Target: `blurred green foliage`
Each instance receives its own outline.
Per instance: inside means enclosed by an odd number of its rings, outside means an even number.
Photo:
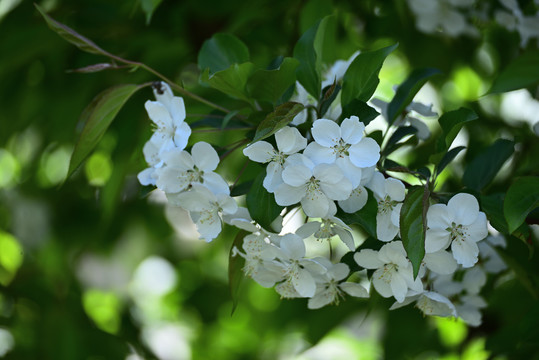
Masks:
[[[157,79],[142,71],[107,70],[93,74],[67,73],[107,59],[80,51],[50,31],[30,1],[0,1],[0,6],[16,5],[0,17],[0,221],[0,329],[8,329],[15,342],[4,358],[20,360],[127,359],[265,359],[290,358],[307,359],[488,358],[538,358],[539,320],[537,301],[519,280],[518,269],[509,273],[501,284],[487,283],[488,304],[482,326],[472,329],[457,321],[425,319],[411,306],[389,312],[390,300],[375,296],[368,302],[349,299],[339,305],[308,311],[305,300],[280,300],[276,293],[245,279],[240,289],[238,307],[231,317],[232,302],[227,281],[228,252],[237,231],[228,227],[211,245],[200,242],[180,210],[164,208],[163,201],[140,186],[135,175],[145,167],[141,148],[152,130],[142,104],[153,95],[147,88],[138,92],[126,103],[88,161],[64,184],[70,155],[83,124],[78,120],[83,109],[101,91],[117,84],[139,84]],[[219,32],[233,33],[249,47],[250,62],[268,69],[274,58],[291,56],[300,36],[323,16],[333,13],[338,24],[333,52],[324,53],[324,63],[347,58],[355,51],[377,49],[399,42],[399,48],[388,57],[380,73],[379,96],[392,97],[391,86],[403,81],[412,68],[436,67],[444,73],[431,81],[441,94],[441,108],[447,111],[466,105],[479,114],[480,120],[465,125],[472,137],[463,164],[470,164],[502,134],[511,133],[520,143],[509,173],[502,173],[488,186],[489,194],[504,193],[517,175],[538,175],[539,143],[526,122],[506,122],[499,116],[488,112],[490,99],[481,106],[477,99],[492,85],[494,77],[521,52],[514,35],[497,28],[488,29],[483,41],[471,38],[443,38],[418,33],[405,1],[228,1],[210,0],[162,1],[44,0],[38,4],[47,12],[112,53],[147,64],[196,93],[226,107],[235,108],[238,102],[199,84],[198,55],[204,41]],[[511,238],[506,252],[536,284],[539,261],[519,239]],[[195,141],[210,139],[221,150],[241,137],[230,132],[192,134]],[[409,166],[426,161],[437,150],[434,136],[405,160]],[[226,178],[233,180],[246,161],[236,152],[221,165]],[[185,98],[191,124],[210,111],[207,106]],[[250,162],[242,179],[252,181],[261,168]],[[12,343],[0,332],[0,355]],[[444,170],[451,186],[453,173],[465,171],[457,167]],[[159,257],[160,263],[147,263],[149,257]],[[271,93],[267,101],[278,101]]]

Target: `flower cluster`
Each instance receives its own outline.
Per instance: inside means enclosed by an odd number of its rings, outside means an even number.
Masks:
[[[233,249],[233,254],[244,258],[244,273],[264,287],[273,287],[284,298],[308,298],[308,307],[314,309],[338,302],[345,294],[363,299],[369,296],[367,270],[374,270],[370,279],[374,288],[381,296],[396,299],[393,309],[413,303],[427,315],[460,317],[472,325],[480,324],[480,309],[486,305],[478,293],[485,282],[487,272],[499,271],[503,265],[492,248],[497,242],[479,242],[487,236],[487,220],[474,196],[464,193],[455,194],[446,204],[431,204],[426,215],[425,255],[416,276],[400,237],[400,217],[407,190],[403,182],[376,170],[380,157],[380,145],[365,134],[365,126],[356,115],[339,121],[329,118],[315,119],[306,134],[293,125],[283,127],[270,138],[252,143],[243,149],[243,154],[252,161],[266,165],[263,187],[284,210],[283,214],[299,210],[307,217],[304,224],[295,228],[283,228],[282,215],[276,218],[270,230],[253,221],[247,208],[239,206],[236,199],[231,198],[228,183],[215,171],[220,160],[213,147],[205,142],[198,142],[186,151],[191,130],[185,122],[185,110],[182,99],[173,95],[167,84],[159,83],[154,90],[157,101],[148,101],[145,106],[149,116],[156,126],[154,134],[144,147],[144,154],[149,167],[139,174],[140,183],[154,186],[166,193],[170,204],[187,209],[202,238],[209,242],[218,236],[224,221],[249,233]],[[339,214],[357,214],[368,202],[370,196],[377,203],[376,238],[380,246],[359,249],[351,227],[341,219]],[[354,269],[332,256],[307,256],[310,241],[329,242],[336,237],[353,253]],[[413,102],[407,110],[428,116],[435,116],[430,107]],[[403,118],[400,122],[411,121]]]

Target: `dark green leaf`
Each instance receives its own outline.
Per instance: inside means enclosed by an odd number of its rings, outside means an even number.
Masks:
[[[367,125],[379,115],[380,115],[376,110],[368,105],[363,101],[354,99],[344,107],[342,111],[341,118],[342,119],[348,118],[352,116],[357,116],[361,122]]]
[[[90,53],[108,56],[109,54],[98,46],[92,41],[85,37],[79,34],[75,31],[67,26],[55,20],[47,14],[44,11],[41,7],[36,4],[34,4],[37,9],[41,14],[47,23],[50,29],[52,30],[69,42],[73,44],[82,50]]]
[[[247,83],[247,89],[251,96],[256,99],[276,103],[287,89],[295,83],[295,73],[299,63],[295,58],[284,58],[278,69],[270,70],[257,70],[252,74]]]
[[[529,231],[526,226],[526,224],[522,224],[517,229],[510,233],[504,214],[504,210],[503,207],[505,194],[501,193],[495,193],[497,194],[485,195],[481,195],[480,199],[481,201],[481,210],[484,211],[491,225],[499,232],[506,235],[511,235],[523,241],[529,249],[531,254],[533,247],[528,243]]]
[[[336,98],[339,93],[341,89],[341,86],[336,83],[332,84],[334,85],[328,86],[322,91],[322,97],[320,101],[319,102],[319,115],[322,119]]]
[[[141,6],[146,16],[146,25],[149,25],[153,14],[156,8],[161,4],[162,0],[140,0]]]
[[[514,152],[514,142],[504,139],[498,139],[498,140],[475,158],[471,162],[466,168],[463,177],[463,184],[469,188],[478,191],[482,189],[492,181],[504,163]]]
[[[213,88],[233,97],[249,102],[249,96],[246,89],[247,82],[254,70],[254,64],[248,62],[241,64],[234,64],[225,70],[219,71],[210,76],[207,68],[201,75],[201,81],[209,84]]]
[[[447,151],[460,130],[465,123],[475,120],[479,117],[471,110],[464,108],[459,108],[459,109],[445,113],[440,117],[438,121],[442,129],[442,135],[438,138],[437,151],[439,153]],[[444,156],[440,154],[438,161],[432,161],[433,163],[437,163]]]
[[[461,146],[452,149],[445,154],[442,158],[438,164],[436,168],[436,174],[440,174],[444,169],[460,152],[466,148],[467,147]]]
[[[269,231],[271,231],[271,224],[280,214],[284,207],[277,205],[273,194],[267,192],[263,185],[263,181],[266,175],[265,172],[261,172],[254,181],[249,192],[247,193],[246,200],[247,207],[252,218],[254,220],[264,228]]]
[[[257,129],[253,142],[255,142],[270,136],[272,135],[282,128],[289,124],[298,113],[302,111],[305,108],[302,104],[294,102],[287,102],[277,107],[272,113],[268,114],[264,120],[260,123]]]
[[[364,207],[355,213],[351,214],[347,213],[343,211],[339,208],[337,215],[337,217],[347,224],[357,224],[361,226],[371,237],[377,238],[376,227],[376,218],[378,210],[378,205],[373,193],[368,189],[368,198],[367,202]]]
[[[504,201],[503,208],[504,215],[508,225],[509,232],[512,233],[523,223],[530,212],[539,206],[539,177],[523,177],[518,179],[512,184],[508,190]]]
[[[539,84],[539,51],[528,51],[508,65],[497,77],[487,94],[501,93],[528,87]]]
[[[253,182],[254,181],[248,181],[241,183],[231,188],[230,196],[234,197],[244,195],[248,193],[252,186]]]
[[[402,126],[404,127],[399,127],[392,135],[388,141],[385,148],[382,152],[386,155],[388,155],[392,152],[394,151],[394,145],[398,143],[400,140],[406,136],[411,135],[417,133],[417,129],[415,127],[411,126],[405,126],[407,127]]]
[[[138,90],[143,86],[128,84],[130,85],[122,85],[110,88],[97,95],[85,109],[81,115],[80,122],[84,123],[84,127],[76,144],[71,158],[67,177],[70,176],[95,147],[117,114],[129,98]]]
[[[414,70],[402,84],[398,88],[394,97],[388,105],[388,121],[391,126],[396,119],[412,101],[416,94],[427,81],[429,79],[433,76],[440,73],[439,70],[431,68],[425,68],[423,69],[418,69]]]
[[[384,154],[390,154],[397,150],[398,149],[405,146],[415,146],[417,145],[419,141],[417,137],[418,136],[412,136],[405,141],[403,141],[399,142],[389,147],[386,147],[386,149],[384,149]]]
[[[221,126],[221,129],[225,129],[229,124],[231,120],[232,119],[237,115],[239,111],[238,110],[234,110],[227,114],[226,115],[223,119]]]
[[[379,83],[378,75],[385,59],[399,44],[394,45],[373,51],[360,53],[352,62],[348,68],[343,78],[342,92],[341,97],[341,103],[344,110],[353,100],[359,100],[366,103],[370,99]]]
[[[236,236],[229,252],[228,267],[228,272],[229,288],[232,300],[232,307],[231,314],[233,314],[237,306],[239,298],[239,294],[240,286],[244,277],[243,269],[245,262],[244,258],[238,254],[235,254],[235,249],[242,250],[243,241],[244,237],[250,233],[244,230],[240,230]]]
[[[414,278],[416,278],[419,272],[420,266],[425,254],[425,234],[427,226],[426,221],[426,215],[429,204],[429,192],[427,187],[417,187],[408,191],[407,195],[402,206],[400,214],[400,233],[403,245],[412,264],[413,268]]]
[[[233,35],[225,33],[219,33],[214,35],[211,39],[205,41],[200,50],[198,57],[198,67],[203,71],[209,68],[209,74],[211,75],[219,71],[222,71],[228,69],[235,64],[241,64],[249,61],[249,51],[247,47],[243,42]]]

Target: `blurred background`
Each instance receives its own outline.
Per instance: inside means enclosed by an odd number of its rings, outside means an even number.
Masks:
[[[146,167],[141,148],[152,132],[143,103],[154,96],[148,88],[137,93],[128,101],[92,155],[71,178],[64,182],[70,155],[82,126],[77,118],[96,94],[114,85],[157,80],[149,73],[118,70],[87,74],[68,71],[108,60],[79,50],[50,31],[30,0],[0,0],[0,358],[21,360],[124,359],[376,359],[389,358],[445,359],[530,358],[539,353],[538,303],[511,269],[486,285],[483,325],[474,328],[457,321],[423,316],[412,306],[389,312],[392,301],[375,295],[368,301],[348,298],[339,305],[308,311],[305,299],[283,300],[271,289],[264,289],[249,279],[243,282],[238,306],[233,315],[227,272],[229,251],[237,230],[228,227],[211,245],[199,240],[195,229],[181,209],[167,207],[162,195],[140,186],[135,175]],[[506,191],[512,175],[537,175],[539,105],[536,86],[501,95],[484,96],[496,75],[521,53],[537,50],[539,20],[535,1],[518,1],[522,16],[506,2],[462,0],[432,2],[410,1],[282,1],[208,0],[162,1],[156,0],[82,1],[46,0],[37,2],[51,16],[89,38],[108,51],[128,59],[144,62],[192,91],[222,105],[233,107],[236,102],[198,84],[197,54],[203,42],[217,32],[232,32],[249,46],[252,61],[262,67],[278,56],[290,56],[300,35],[323,16],[335,13],[340,23],[333,60],[346,59],[357,50],[371,50],[399,41],[399,49],[386,60],[376,96],[387,101],[393,96],[393,86],[403,81],[412,68],[436,67],[444,73],[419,93],[440,112],[467,105],[481,116],[460,137],[469,148],[460,161],[465,163],[497,138],[509,134],[519,139],[524,154],[516,166],[507,165],[489,189],[491,193]],[[230,156],[221,169],[230,181],[243,165],[241,156]],[[211,110],[185,98],[189,123]],[[231,143],[230,133],[212,133],[208,139],[217,146]],[[528,248],[516,239],[510,246],[519,257],[528,262]],[[445,174],[447,183],[455,183],[464,170],[458,163]],[[410,154],[405,160],[409,165],[429,155],[425,153]]]

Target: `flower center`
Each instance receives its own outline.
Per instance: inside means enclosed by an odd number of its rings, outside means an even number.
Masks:
[[[378,207],[379,211],[381,214],[385,214],[391,212],[393,209],[398,203],[398,202],[391,199],[389,195],[386,195],[386,197],[378,202]]]
[[[332,148],[334,152],[337,156],[342,157],[349,156],[349,154],[348,149],[349,149],[351,145],[346,143],[343,139],[339,139],[337,145],[333,146]]]

